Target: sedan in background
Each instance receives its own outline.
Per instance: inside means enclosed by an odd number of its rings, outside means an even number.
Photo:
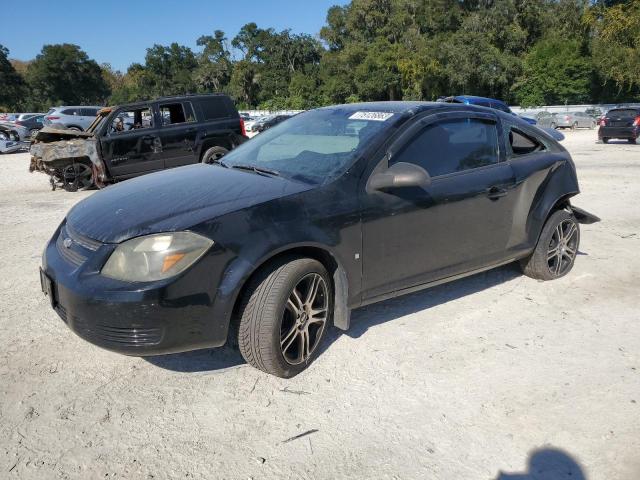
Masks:
[[[496,109],[519,117],[528,123],[534,125],[538,122],[533,118],[515,114],[506,103],[500,100],[491,98],[467,95],[460,95],[458,96],[452,96],[439,99],[438,102],[457,103],[461,103],[469,105],[473,105]]]
[[[635,144],[640,136],[640,107],[634,107],[632,108],[616,108],[608,111],[600,121],[600,126],[598,132],[598,137],[603,143],[607,143],[611,139],[625,139],[630,143]]]
[[[255,122],[252,127],[252,131],[258,132],[258,133],[268,129],[292,117],[292,115],[286,114],[274,114],[263,118]]]
[[[25,128],[29,131],[29,136],[32,137],[44,126],[44,114],[36,114],[32,116],[29,116],[25,119],[20,119],[15,121],[15,124],[21,126]]]
[[[551,128],[570,128],[574,130],[578,128],[585,128],[594,129],[597,124],[597,120],[584,112],[565,112],[561,113],[553,113],[555,126]]]

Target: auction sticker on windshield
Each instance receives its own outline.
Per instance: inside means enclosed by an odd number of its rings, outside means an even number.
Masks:
[[[394,113],[384,112],[370,112],[360,111],[356,112],[349,117],[350,120],[360,120],[381,121],[385,121],[392,117]]]

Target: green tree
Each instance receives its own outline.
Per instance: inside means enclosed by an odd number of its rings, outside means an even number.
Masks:
[[[68,44],[44,45],[40,54],[29,65],[26,72],[26,78],[30,93],[30,107],[45,110],[54,104],[103,104],[109,95],[109,86],[103,77],[101,67],[76,45]]]
[[[223,31],[217,29],[212,36],[201,36],[197,41],[197,45],[203,47],[203,51],[198,56],[198,66],[195,72],[195,81],[199,89],[206,92],[223,90],[229,83],[233,67],[231,58],[231,54],[227,46],[227,39]]]
[[[589,100],[592,71],[592,65],[589,58],[581,53],[581,41],[557,37],[551,37],[544,39],[537,43],[525,57],[523,74],[514,86],[514,91],[517,99],[522,106],[529,106],[572,103],[582,103]]]
[[[147,89],[151,96],[162,96],[192,93],[196,91],[196,84],[194,80],[194,73],[198,66],[198,62],[194,53],[190,48],[173,42],[170,46],[155,45],[147,50],[141,82]]]
[[[17,72],[8,58],[9,50],[0,44],[0,84],[3,88],[0,88],[0,108],[7,110],[14,110],[18,108],[23,100],[25,92],[25,84],[23,79]]]

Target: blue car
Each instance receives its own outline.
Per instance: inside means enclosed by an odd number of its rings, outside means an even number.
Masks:
[[[460,95],[458,96],[452,96],[439,99],[438,101],[450,103],[461,103],[469,105],[476,105],[495,109],[515,115],[511,110],[507,104],[500,100],[484,97],[464,95]],[[527,117],[519,116],[524,120],[530,124],[535,125],[537,124],[537,120]]]

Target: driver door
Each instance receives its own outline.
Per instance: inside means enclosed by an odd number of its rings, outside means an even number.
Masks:
[[[497,120],[494,114],[459,112],[436,116],[437,120],[424,119],[406,130],[408,138],[390,155],[375,169],[386,168],[397,162],[414,163],[424,168],[431,175],[431,185],[427,187],[395,187],[380,191],[367,191],[363,198],[363,301],[487,266],[504,259],[511,232],[515,198],[511,193],[515,185],[513,172],[510,165],[504,161]]]
[[[139,107],[119,110],[112,116],[106,132],[100,140],[103,158],[112,177],[126,177],[146,173],[164,168],[164,161],[162,157],[162,145],[160,141],[159,129],[156,124],[154,112],[151,106],[147,105]]]

